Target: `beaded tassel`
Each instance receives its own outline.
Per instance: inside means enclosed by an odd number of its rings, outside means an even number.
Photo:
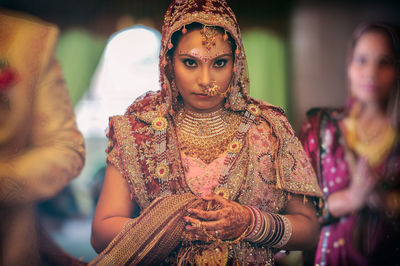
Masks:
[[[156,166],[155,173],[156,178],[160,181],[161,189],[165,193],[168,189],[169,166],[167,162],[166,149],[166,131],[168,124],[167,119],[161,116],[155,118],[152,122],[152,128],[154,129],[155,133]]]

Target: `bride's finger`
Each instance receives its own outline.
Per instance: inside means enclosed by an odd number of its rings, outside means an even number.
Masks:
[[[213,202],[222,204],[222,206],[224,206],[230,203],[230,200],[226,199],[218,194],[212,193],[206,196],[202,196],[201,198],[206,201],[213,201]]]
[[[226,216],[226,212],[222,209],[218,210],[205,211],[196,209],[189,209],[188,211],[193,217],[193,215],[197,217],[198,218],[205,220],[217,220],[221,219]]]

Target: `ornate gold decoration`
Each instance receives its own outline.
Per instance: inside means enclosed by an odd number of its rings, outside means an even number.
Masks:
[[[351,116],[344,120],[344,122],[346,129],[344,135],[346,139],[348,146],[352,149],[359,155],[366,157],[370,166],[375,167],[384,160],[396,141],[396,132],[391,125],[387,122],[383,122],[373,128],[367,128],[367,130],[360,129],[361,127],[355,117]]]
[[[205,88],[204,92],[209,96],[214,96],[218,94],[219,92],[220,94],[219,87],[216,83],[216,81],[211,81],[210,87],[209,85],[207,88]]]
[[[163,163],[162,163],[157,166],[155,171],[156,177],[162,180],[164,180],[168,177],[169,173],[169,166],[167,164]]]
[[[205,24],[200,32],[202,37],[202,44],[206,47],[207,51],[210,51],[212,47],[216,45],[216,37],[218,33],[218,32],[215,27],[207,26]]]
[[[253,104],[249,104],[247,107],[247,111],[251,113],[253,115],[257,117],[258,116],[262,113],[261,112],[258,106],[257,106]]]
[[[214,193],[221,196],[226,199],[229,199],[230,192],[229,191],[226,187],[217,187],[214,191]]]
[[[228,148],[227,147],[228,152],[235,153],[239,152],[241,150],[242,146],[242,142],[240,141],[231,141],[233,142],[229,143]]]
[[[228,249],[226,245],[218,245],[210,249],[203,249],[202,251],[195,255],[195,259],[196,265],[202,266],[219,265],[226,265],[228,261]]]
[[[207,163],[210,163],[214,160],[227,149],[227,145],[231,142],[239,126],[241,117],[233,112],[228,111],[225,109],[221,109],[211,113],[203,114],[191,112],[183,108],[176,115],[176,121],[178,132],[178,138],[181,144],[182,151],[187,155],[193,157],[198,158]]]
[[[152,127],[154,130],[161,131],[165,129],[166,129],[166,128],[168,124],[167,120],[165,119],[167,118],[161,117],[156,117],[152,122]]]

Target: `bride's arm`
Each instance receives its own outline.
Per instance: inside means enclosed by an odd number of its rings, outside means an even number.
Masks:
[[[124,178],[117,168],[110,164],[109,164],[106,169],[104,184],[96,207],[92,224],[91,244],[95,250],[99,253],[106,248],[111,241],[123,228],[126,222],[130,220],[132,216],[136,212],[139,207],[135,201],[130,199],[130,192],[127,184]]]

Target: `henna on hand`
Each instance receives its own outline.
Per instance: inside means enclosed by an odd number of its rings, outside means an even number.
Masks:
[[[220,206],[220,208],[216,210],[189,209],[190,216],[186,216],[184,219],[188,224],[185,231],[196,239],[204,241],[209,241],[209,235],[223,240],[231,240],[237,238],[243,234],[251,222],[251,215],[249,210],[236,202],[226,199],[213,193],[212,195],[202,198],[207,202],[209,206]]]

